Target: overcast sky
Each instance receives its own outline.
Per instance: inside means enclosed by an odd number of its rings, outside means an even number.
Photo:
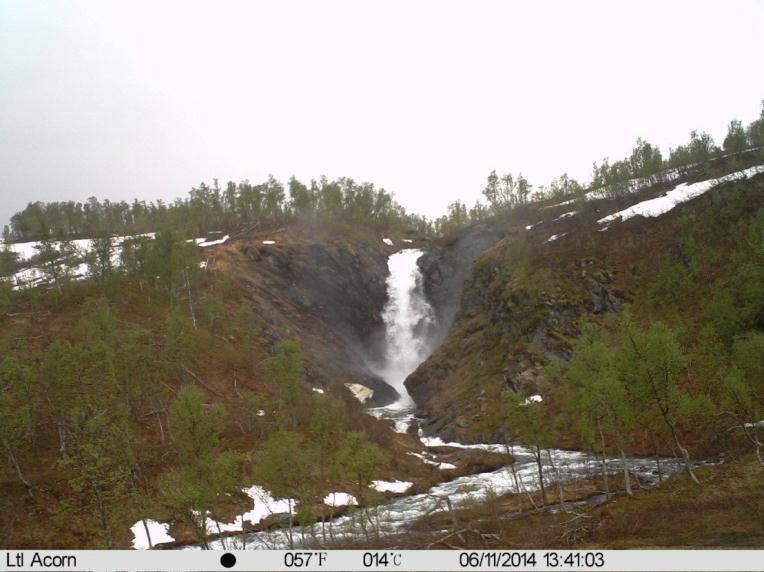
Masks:
[[[279,179],[347,176],[386,187],[409,209],[432,217],[444,213],[446,205],[458,198],[471,205],[479,196],[489,170],[521,172],[534,184],[544,184],[563,171],[586,180],[594,159],[624,157],[639,135],[667,149],[685,141],[693,127],[708,131],[721,143],[729,119],[754,120],[764,97],[764,1],[625,2],[410,2],[144,2],[47,2],[0,0],[0,223],[31,200],[83,200],[90,196],[114,199],[175,199],[203,180],[262,180],[271,172]]]

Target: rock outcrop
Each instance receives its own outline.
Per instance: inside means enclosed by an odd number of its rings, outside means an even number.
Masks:
[[[424,294],[436,313],[437,329],[434,336],[435,345],[442,341],[453,322],[460,305],[465,283],[471,278],[473,263],[481,253],[498,242],[506,234],[501,225],[494,222],[481,222],[472,225],[455,234],[436,241],[422,256],[418,262],[424,281]]]
[[[293,339],[301,343],[306,363],[308,381],[314,386],[326,388],[333,386],[355,401],[343,384],[358,383],[374,391],[365,403],[371,405],[385,405],[398,399],[397,392],[372,371],[371,363],[379,359],[380,339],[385,330],[381,315],[387,299],[385,280],[388,273],[387,258],[392,250],[371,232],[346,230],[341,236],[333,236],[325,229],[297,226],[281,232],[252,236],[233,241],[217,250],[215,264],[231,273],[246,291],[256,317],[252,327],[272,345],[283,339]]]

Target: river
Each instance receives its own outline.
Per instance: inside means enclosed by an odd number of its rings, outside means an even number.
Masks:
[[[292,537],[297,545],[322,545],[328,538],[335,541],[362,540],[368,535],[391,538],[404,532],[418,518],[429,513],[447,509],[446,498],[453,508],[484,500],[489,494],[500,495],[509,492],[535,491],[539,488],[536,460],[531,449],[515,445],[511,450],[514,460],[514,475],[508,466],[489,472],[463,476],[435,485],[425,493],[406,495],[390,499],[378,507],[369,510],[355,509],[323,526],[319,524],[304,528],[297,527]],[[393,254],[388,261],[390,274],[387,280],[388,301],[383,314],[386,330],[385,364],[377,373],[401,394],[401,399],[390,406],[366,410],[369,414],[395,422],[395,431],[404,432],[415,419],[414,406],[403,383],[408,375],[431,353],[433,347],[427,333],[434,331],[434,314],[423,294],[422,279],[416,262],[422,254],[420,250],[408,249]],[[566,482],[599,474],[601,467],[598,460],[582,452],[553,449],[544,453],[543,468],[548,486],[557,481]],[[289,546],[288,531],[284,528],[227,538],[210,543],[212,548],[243,548],[251,549],[284,548]],[[655,459],[631,458],[626,461],[643,484],[655,483],[659,478]],[[447,446],[482,449],[495,452],[508,452],[505,444],[476,444],[444,443],[438,437],[421,437],[423,453],[430,446]],[[680,463],[674,459],[662,459],[661,468],[664,476],[680,470]],[[621,459],[609,458],[606,464],[608,472],[615,474],[622,473]]]

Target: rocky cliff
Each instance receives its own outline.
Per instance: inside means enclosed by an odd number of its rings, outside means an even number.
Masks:
[[[379,357],[380,339],[384,331],[381,313],[387,298],[385,280],[388,273],[387,258],[393,249],[372,233],[348,229],[330,231],[319,227],[297,226],[274,233],[258,234],[235,240],[217,249],[214,254],[214,266],[229,273],[245,290],[256,317],[252,327],[260,337],[274,345],[283,338],[300,341],[305,356],[308,380],[314,387],[325,388],[334,385],[341,388],[343,383],[359,383],[373,389],[374,393],[368,404],[383,405],[398,399],[397,393],[374,373],[372,364]]]
[[[718,163],[645,183],[642,189],[616,198],[590,196],[586,202],[560,199],[515,210],[507,219],[500,242],[482,251],[472,265],[467,264],[473,251],[490,242],[488,233],[477,239],[472,228],[449,244],[438,244],[422,262],[428,295],[443,321],[454,320],[438,349],[406,380],[406,387],[421,410],[424,432],[462,441],[500,438],[500,423],[491,414],[503,393],[521,388],[545,394],[545,400],[554,400],[554,390],[544,372],[551,361],[568,358],[582,318],[597,322],[631,304],[639,308],[655,302],[656,282],[666,267],[688,268],[707,263],[716,281],[723,286],[728,269],[722,262],[705,259],[714,248],[724,253],[724,238],[733,232],[735,221],[762,203],[762,174],[743,180],[721,184],[657,217],[638,216],[606,226],[598,221],[611,214],[649,199],[658,199],[681,183],[702,181],[748,165]],[[712,301],[715,293],[709,283],[694,294],[692,309],[686,301],[678,310],[687,322],[702,314],[704,301]],[[707,249],[688,256],[688,245],[696,250],[698,241],[708,242]],[[718,215],[719,208],[735,213],[723,219]],[[461,296],[455,293],[467,276]]]
[[[471,225],[459,232],[435,241],[422,256],[418,262],[424,281],[424,292],[435,312],[437,320],[437,330],[434,334],[434,341],[436,345],[442,341],[452,324],[460,305],[465,282],[471,278],[473,263],[480,254],[500,240],[506,233],[505,226],[496,221],[486,221]]]

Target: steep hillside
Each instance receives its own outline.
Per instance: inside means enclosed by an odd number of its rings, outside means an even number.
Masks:
[[[249,236],[218,247],[211,254],[211,268],[237,283],[254,312],[253,332],[265,343],[273,344],[281,339],[294,339],[299,341],[306,355],[307,377],[315,386],[325,389],[331,384],[350,382],[364,384],[375,391],[368,404],[385,405],[397,399],[397,393],[370,370],[372,363],[377,359],[384,327],[381,316],[387,298],[385,279],[388,273],[387,258],[395,249],[373,233],[353,232],[345,228],[338,233],[318,227],[300,227]]]
[[[424,278],[424,292],[436,313],[437,322],[436,343],[442,341],[452,324],[459,308],[465,282],[471,278],[473,264],[479,255],[500,240],[506,233],[505,225],[499,220],[491,219],[470,225],[458,232],[433,241],[418,262]]]
[[[691,348],[711,318],[706,310],[718,294],[729,288],[738,268],[751,222],[764,204],[764,175],[721,184],[657,217],[636,216],[623,221],[600,221],[609,215],[666,193],[681,183],[691,184],[757,164],[757,158],[748,154],[728,161],[720,160],[704,167],[696,166],[619,199],[588,197],[588,201],[572,200],[517,209],[506,222],[506,237],[480,255],[463,293],[458,314],[442,345],[405,382],[424,418],[424,431],[455,440],[501,439],[502,416],[494,417],[497,396],[516,390],[542,394],[545,400],[555,403],[554,381],[544,374],[549,363],[570,358],[572,343],[578,335],[582,319],[603,324],[603,317],[629,307],[639,317],[668,320],[679,328],[685,344]],[[430,271],[431,289],[439,284]]]
[[[275,232],[249,232],[200,250],[180,239],[175,248],[191,248],[183,270],[171,282],[151,284],[137,274],[62,283],[61,291],[45,287],[15,292],[13,311],[0,317],[0,372],[4,384],[3,405],[16,414],[2,420],[13,445],[13,463],[4,463],[0,472],[0,545],[19,547],[129,547],[131,525],[142,516],[172,522],[172,537],[187,543],[198,537],[168,505],[160,484],[167,473],[182,465],[178,441],[186,436],[171,424],[180,393],[187,388],[200,389],[201,411],[226,411],[217,426],[213,456],[224,449],[236,455],[237,465],[229,475],[235,485],[227,497],[218,492],[212,510],[227,520],[240,509],[251,509],[251,500],[240,492],[253,483],[253,452],[261,451],[265,438],[286,428],[306,434],[300,456],[311,456],[310,433],[326,410],[332,411],[331,425],[321,437],[333,435],[337,448],[351,431],[361,431],[386,461],[376,474],[381,478],[407,478],[424,486],[449,476],[404,453],[420,447],[411,436],[393,433],[385,423],[362,413],[362,405],[344,383],[362,384],[374,391],[367,404],[385,404],[398,397],[372,370],[382,326],[380,315],[386,300],[387,257],[396,250],[375,232],[337,224],[327,226],[293,225]],[[115,479],[101,519],[91,487],[70,464],[76,457],[85,471],[90,466],[86,446],[106,456],[110,472],[88,473],[88,479]],[[297,343],[302,356],[292,361],[294,375],[273,365],[287,340]],[[108,419],[113,432],[88,424],[97,418]],[[121,469],[115,451],[125,451],[130,469]],[[329,491],[326,484],[312,490],[318,501]]]

